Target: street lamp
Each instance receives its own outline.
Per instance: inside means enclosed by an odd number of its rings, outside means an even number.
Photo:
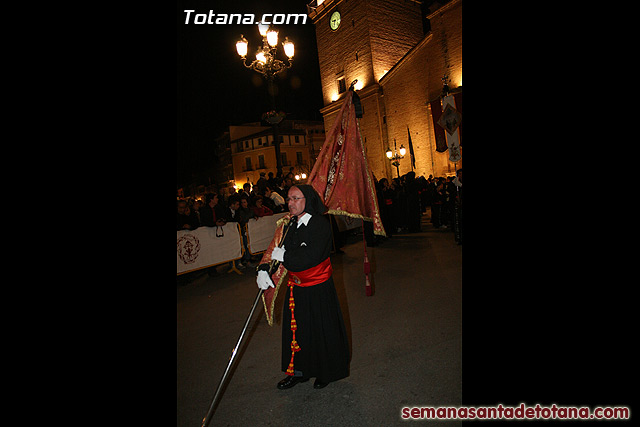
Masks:
[[[398,178],[400,177],[399,172],[399,167],[400,163],[399,160],[403,158],[406,153],[406,150],[402,144],[400,148],[398,153],[395,137],[394,139],[394,148],[393,152],[389,147],[386,151],[386,155],[389,160],[392,161],[392,165],[396,167],[397,171]]]
[[[242,58],[244,66],[262,74],[270,82],[275,75],[291,67],[295,50],[294,44],[287,36],[282,43],[284,52],[287,58],[286,63],[276,58],[278,41],[278,31],[267,24],[259,23],[258,28],[263,40],[262,47],[257,50],[256,55],[256,59],[249,64],[246,63],[246,58],[248,51],[248,42],[242,34],[240,38],[236,43],[236,48],[238,55]]]
[[[248,42],[242,34],[240,38],[236,43],[236,49],[238,54],[241,58],[245,68],[251,69],[263,75],[268,83],[268,90],[271,96],[271,111],[266,113],[267,121],[273,126],[274,142],[278,177],[282,175],[282,163],[280,151],[280,143],[277,127],[285,115],[276,113],[275,94],[273,83],[274,76],[291,67],[295,50],[294,44],[287,36],[282,43],[283,49],[287,59],[286,63],[276,58],[278,41],[278,31],[268,24],[260,22],[258,25],[259,32],[262,37],[262,47],[258,49],[255,56],[257,58],[249,64],[246,63],[246,58],[248,51]]]

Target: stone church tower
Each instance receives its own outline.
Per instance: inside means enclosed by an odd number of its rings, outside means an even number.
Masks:
[[[462,162],[455,164],[448,160],[449,152],[436,152],[434,124],[431,108],[434,101],[439,102],[443,86],[443,76],[448,75],[450,93],[457,93],[461,101],[462,83],[462,27],[461,0],[313,0],[308,6],[309,16],[315,25],[324,106],[320,111],[323,115],[325,132],[329,131],[342,104],[342,100],[351,83],[357,79],[355,87],[362,103],[364,115],[360,120],[360,127],[369,165],[377,179],[397,177],[397,172],[385,155],[387,148],[393,149],[395,138],[398,148],[403,144],[407,151],[404,159],[400,160],[399,174],[402,175],[412,170],[408,142],[410,132],[415,154],[415,169],[417,176],[432,174],[436,176],[452,175]],[[426,1],[426,7],[420,5]]]
[[[424,37],[420,3],[409,0],[325,0],[316,6],[314,1],[310,6],[309,16],[315,25],[323,96],[325,106],[321,110],[324,120],[325,132],[329,132],[334,119],[342,104],[341,100],[352,82],[357,79],[356,89],[361,100],[364,114],[360,122],[360,128],[370,168],[378,179],[391,176],[391,168],[385,154],[389,143],[385,125],[386,121],[382,88],[378,82],[402,57]]]

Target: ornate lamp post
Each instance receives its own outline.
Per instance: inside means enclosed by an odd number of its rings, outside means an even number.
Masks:
[[[263,118],[272,125],[274,134],[274,142],[277,166],[277,175],[282,177],[282,164],[280,150],[280,144],[277,126],[284,119],[284,114],[276,114],[275,95],[273,81],[275,75],[291,67],[295,50],[294,44],[287,36],[282,43],[284,52],[287,57],[286,63],[276,58],[278,41],[278,31],[271,27],[267,24],[259,23],[258,28],[263,40],[262,47],[258,49],[255,55],[256,59],[247,65],[246,60],[248,49],[248,42],[242,34],[240,38],[236,43],[236,48],[238,55],[242,58],[243,64],[246,68],[251,69],[263,75],[268,84],[268,89],[271,96],[271,110],[263,115]]]
[[[278,31],[272,28],[267,24],[258,23],[260,33],[263,38],[263,46],[256,51],[256,59],[247,65],[246,62],[246,57],[248,50],[248,41],[242,36],[236,43],[236,49],[239,55],[242,59],[245,67],[251,69],[264,75],[267,80],[272,80],[275,75],[291,67],[295,50],[294,43],[286,37],[282,43],[285,54],[288,59],[286,63],[276,58],[278,39]]]
[[[386,155],[389,160],[392,161],[392,165],[396,167],[397,171],[398,178],[400,177],[399,172],[399,167],[400,163],[399,160],[403,158],[406,153],[406,150],[402,144],[400,148],[398,153],[395,137],[394,139],[394,148],[393,152],[389,147],[386,151]]]

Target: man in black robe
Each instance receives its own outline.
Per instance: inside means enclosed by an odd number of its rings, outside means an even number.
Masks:
[[[324,388],[328,383],[348,377],[350,356],[348,339],[339,302],[332,277],[329,257],[332,244],[331,225],[327,216],[323,215],[327,210],[320,197],[311,185],[296,185],[289,189],[287,201],[292,218],[296,217],[297,221],[287,233],[282,246],[273,250],[271,258],[282,262],[289,273],[289,289],[286,296],[282,322],[282,369],[288,376],[278,383],[277,388],[282,389],[291,388],[300,382],[304,382],[315,376],[314,389]],[[273,284],[263,270],[261,265],[258,269],[258,286],[264,289]]]

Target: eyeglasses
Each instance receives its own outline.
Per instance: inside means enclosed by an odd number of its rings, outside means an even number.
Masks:
[[[284,200],[287,202],[291,201],[289,200],[297,201],[303,199],[305,199],[305,197],[288,197]]]

